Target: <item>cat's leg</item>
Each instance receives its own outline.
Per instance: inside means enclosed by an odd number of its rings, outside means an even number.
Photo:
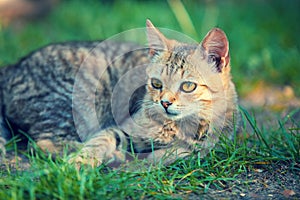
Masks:
[[[7,141],[9,135],[9,131],[5,122],[5,118],[4,118],[2,110],[3,110],[3,102],[2,93],[2,89],[0,86],[0,160],[2,156],[4,157],[6,152],[5,147],[5,145]]]
[[[102,130],[95,134],[86,142],[81,150],[78,155],[70,160],[71,163],[83,164],[87,164],[95,167],[100,165],[104,162],[111,161],[125,161],[127,146],[128,142],[123,131],[115,127],[111,127],[106,129]]]
[[[8,139],[11,137],[10,132],[5,121],[4,117],[0,116],[0,155],[5,156],[6,152],[5,145]]]
[[[154,163],[158,163],[161,162],[165,164],[169,164],[173,162],[179,158],[182,158],[190,154],[190,150],[180,146],[182,146],[182,145],[177,139],[177,138],[179,134],[179,130],[175,122],[170,120],[169,121],[165,121],[162,128],[159,132],[158,138],[160,142],[167,144],[171,144],[169,148],[166,148],[153,151],[155,152],[150,153],[148,157],[147,158],[150,162]]]
[[[10,132],[7,126],[3,112],[4,105],[3,104],[2,89],[0,86],[0,159],[5,156],[6,152],[5,145],[10,136]]]
[[[169,148],[156,150],[150,153],[148,157],[147,158],[148,161],[155,164],[162,163],[166,165],[170,164],[174,162],[180,158],[183,158],[191,154],[191,151],[188,149],[176,146],[175,144],[174,146],[173,146]]]
[[[78,151],[82,145],[79,138],[76,134],[70,134],[71,130],[72,129],[67,127],[62,128],[58,128],[54,121],[53,124],[48,124],[49,126],[46,130],[45,126],[46,127],[42,122],[37,122],[27,131],[22,133],[27,137],[28,137],[28,140],[33,142],[34,143],[29,143],[35,150],[35,146],[43,152],[47,154],[51,154],[54,158],[59,155],[62,156],[64,152],[65,153],[69,153],[71,152]]]

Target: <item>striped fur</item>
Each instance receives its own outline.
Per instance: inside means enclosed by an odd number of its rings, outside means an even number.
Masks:
[[[126,152],[146,153],[151,161],[165,157],[169,152],[177,152],[166,158],[167,162],[173,161],[178,156],[184,156],[194,151],[200,151],[203,157],[216,144],[221,133],[229,137],[232,133],[234,123],[233,116],[238,122],[237,103],[237,97],[234,86],[231,80],[228,46],[228,42],[224,33],[219,29],[212,29],[204,39],[200,45],[185,44],[174,40],[169,40],[152,25],[150,21],[147,21],[147,30],[149,45],[146,49],[134,44],[113,42],[74,42],[49,45],[30,54],[15,64],[0,69],[0,137],[0,148],[4,151],[4,146],[9,137],[10,133],[7,122],[16,130],[22,130],[32,137],[43,150],[58,153],[66,144],[76,149],[83,145],[79,155],[71,160],[73,161],[98,165],[107,160],[124,160]],[[129,72],[145,65],[147,66],[143,72],[128,76]],[[142,76],[146,77],[145,84],[137,88],[132,88]],[[153,79],[158,80],[161,85],[153,85]],[[96,109],[95,118],[91,115]],[[114,92],[117,88],[122,92]],[[125,94],[131,94],[130,98]]]

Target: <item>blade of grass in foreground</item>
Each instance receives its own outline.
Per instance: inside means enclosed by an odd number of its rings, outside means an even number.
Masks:
[[[263,143],[268,149],[269,150],[271,151],[271,149],[269,145],[265,139],[262,133],[257,126],[257,125],[254,119],[249,113],[247,110],[240,106],[241,107],[239,107],[242,112],[246,118],[252,128],[257,136],[257,137],[261,139]]]

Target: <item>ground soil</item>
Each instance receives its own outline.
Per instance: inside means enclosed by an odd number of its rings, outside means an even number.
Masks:
[[[222,190],[218,190],[210,189],[208,193],[202,196],[204,200],[205,199],[241,199],[245,200],[258,199],[300,199],[300,164],[298,163],[291,167],[291,163],[287,163],[281,162],[269,166],[265,165],[260,165],[254,170],[249,171],[238,176],[236,181],[229,184],[227,189]]]

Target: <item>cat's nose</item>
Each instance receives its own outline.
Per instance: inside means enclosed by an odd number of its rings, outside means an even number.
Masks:
[[[161,101],[162,106],[166,109],[171,105],[172,105],[172,103],[168,101]]]

